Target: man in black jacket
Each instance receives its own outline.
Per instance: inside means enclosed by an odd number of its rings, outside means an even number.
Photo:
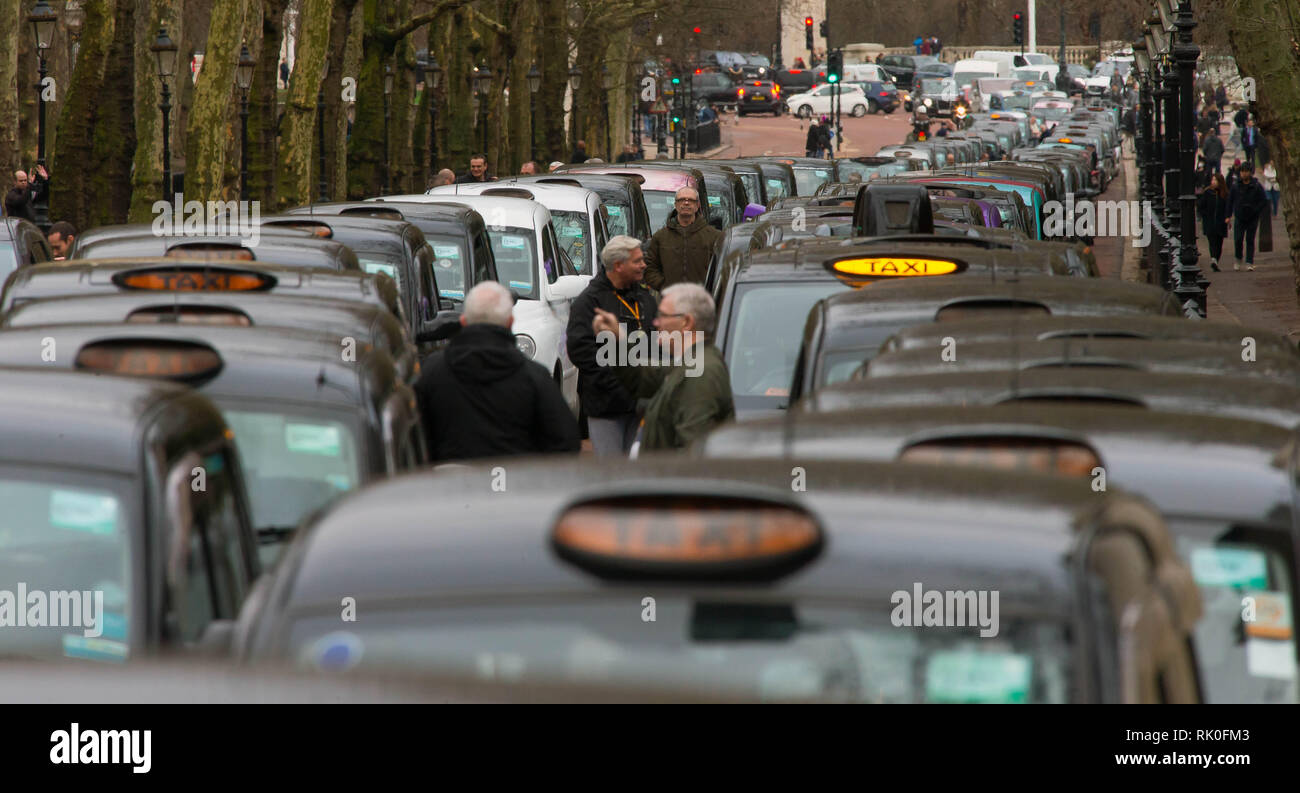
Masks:
[[[429,355],[415,388],[432,461],[439,462],[494,456],[580,451],[577,423],[556,384],[544,367],[522,356],[511,332],[514,299],[507,287],[490,280],[477,285],[467,294],[461,319],[462,329],[444,349]]]
[[[610,367],[599,365],[600,344],[591,326],[597,308],[612,314],[632,332],[650,333],[657,310],[657,297],[642,284],[646,265],[640,242],[635,238],[620,235],[612,238],[601,252],[603,270],[593,278],[586,289],[572,304],[566,334],[569,358],[579,370],[579,394],[588,423],[588,430],[594,452],[602,456],[622,456],[630,449],[638,426],[637,401],[622,384]]]
[[[1246,244],[1245,258],[1248,272],[1255,269],[1253,262],[1257,229],[1261,217],[1265,211],[1269,211],[1271,204],[1263,187],[1254,177],[1254,166],[1248,162],[1240,164],[1240,177],[1230,190],[1227,212],[1231,215],[1234,235],[1234,270],[1238,270],[1242,259],[1243,237]]]
[[[14,171],[14,186],[4,195],[5,215],[24,218],[35,224],[36,220],[34,205],[41,197],[48,195],[48,174],[43,166],[37,165],[30,179],[25,171]]]

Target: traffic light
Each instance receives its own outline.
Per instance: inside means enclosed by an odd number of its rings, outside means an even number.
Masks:
[[[828,54],[827,67],[827,81],[831,83],[840,82],[842,75],[843,55],[841,50],[833,50]]]
[[[700,26],[694,26],[692,30],[693,34],[699,35],[702,31]]]
[[[1024,43],[1024,21],[1022,13],[1015,13],[1013,17],[1013,30],[1014,44],[1021,45]]]
[[[820,24],[819,28],[820,32],[820,36],[824,39],[828,38],[828,34],[827,21],[823,20]]]
[[[806,48],[810,50],[814,50],[813,25],[814,21],[812,17],[809,16],[804,19],[805,24],[806,40]]]

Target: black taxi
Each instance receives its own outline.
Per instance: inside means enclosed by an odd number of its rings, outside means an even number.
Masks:
[[[939,349],[914,349],[875,354],[864,367],[867,378],[947,372],[956,375],[972,372],[1004,370],[1028,370],[1047,367],[1083,367],[1095,370],[1116,368],[1183,374],[1221,374],[1250,379],[1267,379],[1289,385],[1300,385],[1300,357],[1290,351],[1280,353],[1264,350],[1245,357],[1241,345],[1204,342],[1190,342],[1104,337],[1066,337],[1041,340],[1013,339],[1008,341],[950,345],[950,355]],[[843,381],[849,373],[846,364],[832,381]]]
[[[56,593],[81,593],[65,603],[63,627],[7,622],[0,634],[0,655],[9,660],[59,658],[119,662],[207,643],[215,623],[232,620],[261,569],[240,467],[231,431],[211,400],[182,385],[84,373],[13,368],[0,371],[4,443],[0,444],[0,491],[7,519],[0,533],[0,590],[17,595],[18,614],[28,614],[29,598],[39,593],[53,606]]]
[[[1198,595],[1159,515],[1138,499],[1063,479],[908,465],[805,461],[794,472],[787,461],[683,459],[675,455],[633,461],[513,461],[411,475],[373,485],[335,504],[302,528],[273,576],[263,578],[234,631],[236,658],[253,663],[285,663],[326,671],[413,670],[430,675],[534,685],[557,681],[593,681],[752,701],[945,702],[1196,702],[1201,696],[1187,639],[1198,617]],[[948,620],[922,616],[922,605],[949,597]],[[340,603],[349,597],[365,619],[340,621]],[[428,521],[429,503],[437,503],[443,519]],[[958,597],[968,606],[958,618],[951,607]]]
[[[419,374],[419,362],[415,347],[405,327],[385,308],[364,302],[318,297],[292,297],[274,293],[205,292],[191,291],[173,294],[145,290],[78,297],[47,298],[24,303],[0,317],[0,328],[19,328],[28,326],[97,323],[132,323],[179,326],[216,325],[290,328],[319,331],[350,338],[385,351],[392,357],[404,381],[412,384]]]
[[[1162,513],[1174,537],[1177,552],[1189,565],[1208,615],[1195,629],[1194,646],[1208,702],[1297,702],[1297,657],[1292,618],[1297,606],[1298,470],[1300,435],[1270,423],[1097,405],[1066,406],[1021,403],[956,409],[927,406],[822,412],[794,412],[784,417],[720,428],[702,441],[703,453],[733,466],[732,457],[779,458],[784,466],[798,466],[803,458],[909,462],[1029,475],[1044,473],[1076,481],[1098,496],[1121,488],[1149,499]],[[954,486],[964,477],[953,475]]]
[[[1025,403],[1124,406],[1140,409],[1246,419],[1291,428],[1300,426],[1300,387],[1265,379],[1246,379],[1223,374],[1185,374],[1116,367],[1098,373],[1095,368],[1074,366],[1025,369],[1003,369],[968,373],[904,374],[888,377],[868,377],[862,369],[850,380],[822,388],[802,398],[792,409],[814,412],[872,407],[939,406],[957,407]]]
[[[1010,273],[996,278],[968,272],[939,278],[902,278],[878,281],[867,288],[829,295],[815,303],[807,313],[802,342],[792,371],[791,396],[796,399],[827,385],[846,380],[864,363],[872,359],[886,339],[908,326],[980,318],[1001,318],[1009,322],[1020,317],[1074,314],[1097,316],[1136,315],[1181,315],[1175,296],[1154,286],[1093,278],[1058,278]],[[971,355],[968,345],[953,363],[932,356],[943,365],[959,365]]]
[[[716,344],[729,368],[737,416],[780,409],[789,403],[791,378],[797,360],[799,339],[811,307],[829,296],[867,286],[872,290],[890,280],[933,281],[956,277],[964,271],[971,279],[988,281],[994,271],[1006,274],[1028,272],[1069,276],[1066,261],[1052,253],[1033,254],[999,250],[991,244],[967,237],[924,235],[916,237],[850,238],[807,238],[783,241],[778,247],[754,250],[721,262],[711,287],[717,310]],[[1057,278],[1072,284],[1095,279]],[[808,226],[816,227],[816,221],[809,218]]]
[[[7,279],[0,295],[0,316],[28,302],[51,298],[139,292],[192,293],[267,293],[285,296],[330,298],[364,302],[387,309],[409,329],[411,325],[404,310],[394,281],[384,274],[372,275],[357,271],[340,271],[320,268],[168,258],[162,257],[113,260],[69,260],[24,268]],[[423,323],[418,330],[427,332],[434,323]]]
[[[0,282],[18,268],[52,260],[53,254],[49,244],[38,226],[22,218],[14,217],[0,217]]]
[[[423,234],[433,253],[433,261],[440,297],[462,301],[470,288],[484,281],[497,280],[497,269],[486,225],[481,215],[469,206],[406,202],[372,202],[361,201],[323,203],[287,210],[288,215],[336,215],[351,218],[373,218],[394,221],[405,221],[417,227]]]
[[[104,226],[88,230],[75,240],[67,260],[92,260],[159,257],[268,262],[281,266],[313,267],[341,271],[359,271],[361,267],[355,253],[346,245],[289,228],[262,231],[259,227],[249,235],[191,235],[161,236],[154,234],[148,224],[131,224],[122,226]]]
[[[254,525],[264,546],[264,561],[272,561],[279,546],[305,516],[333,498],[368,481],[421,465],[426,458],[423,433],[413,391],[401,381],[391,358],[382,350],[329,333],[262,327],[194,326],[165,328],[136,324],[38,326],[0,331],[0,365],[69,369],[181,381],[197,389],[219,407],[237,442]]]

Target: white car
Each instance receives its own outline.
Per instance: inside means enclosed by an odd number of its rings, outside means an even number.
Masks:
[[[599,194],[592,190],[578,186],[506,180],[502,181],[436,187],[429,190],[426,195],[489,195],[524,198],[537,201],[549,210],[551,223],[563,251],[569,256],[577,273],[583,275],[593,275],[599,271],[599,253],[611,237]]]
[[[574,414],[578,414],[577,369],[568,358],[565,335],[571,304],[585,289],[592,276],[577,274],[572,263],[563,250],[553,229],[549,210],[540,203],[526,198],[462,194],[452,194],[387,196],[368,200],[455,204],[475,209],[485,219],[500,281],[518,296],[514,311],[513,331],[519,350],[551,372]]]
[[[786,105],[790,112],[808,119],[814,115],[828,115],[833,112],[832,101],[835,84],[827,83],[815,86],[807,92],[793,95],[786,99]],[[869,111],[871,102],[865,94],[860,86],[849,84],[840,84],[840,100],[842,112],[857,117],[862,117]]]

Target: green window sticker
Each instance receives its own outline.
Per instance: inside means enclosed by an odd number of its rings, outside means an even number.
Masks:
[[[508,235],[501,236],[501,244],[503,248],[514,249],[522,249],[526,247],[526,238],[520,236]]]
[[[370,261],[362,261],[363,270],[370,274],[382,273],[388,275],[396,280],[396,268],[394,265]]]
[[[710,195],[708,198],[708,202],[711,207],[716,207],[721,205],[721,200],[719,196]]]
[[[51,527],[102,535],[112,535],[116,533],[118,521],[118,504],[115,498],[86,492],[54,489],[50,493],[48,520]]]
[[[1024,703],[1028,701],[1032,678],[1032,662],[1029,656],[1010,653],[956,651],[934,653],[926,666],[926,700],[935,703]]]
[[[1267,555],[1262,551],[1225,547],[1200,547],[1192,550],[1191,565],[1194,579],[1198,586],[1267,589]]]
[[[333,426],[315,424],[285,423],[285,447],[292,453],[337,457],[341,455],[341,441],[339,429]]]
[[[447,246],[441,245],[435,245],[434,250],[435,258],[440,259],[460,259],[460,249],[454,245]]]
[[[623,213],[622,207],[614,205],[605,205],[608,215],[612,217],[621,217]]]

